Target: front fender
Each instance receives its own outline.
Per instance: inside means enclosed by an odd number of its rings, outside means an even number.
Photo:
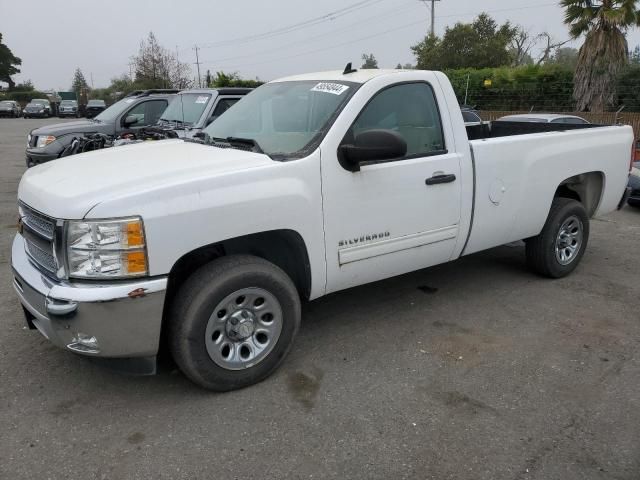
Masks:
[[[144,221],[149,257],[150,275],[167,275],[177,261],[186,254],[202,247],[234,238],[276,230],[293,230],[301,236],[307,248],[311,270],[311,298],[316,298],[324,294],[326,269],[325,265],[319,151],[303,159],[286,162],[272,162],[264,166],[231,172],[148,191],[141,184],[141,192],[101,203],[91,210],[89,218],[102,218],[140,214]]]

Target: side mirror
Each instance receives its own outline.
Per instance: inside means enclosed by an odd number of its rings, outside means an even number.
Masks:
[[[138,123],[139,118],[133,115],[128,115],[124,120],[124,126],[127,127],[131,126],[137,123]]]
[[[405,156],[407,152],[407,144],[403,137],[395,131],[379,129],[366,131],[356,136],[354,140],[353,144],[343,144],[339,147],[338,156],[341,165],[346,169],[353,172],[360,171],[360,167],[361,163],[389,160],[401,158]]]

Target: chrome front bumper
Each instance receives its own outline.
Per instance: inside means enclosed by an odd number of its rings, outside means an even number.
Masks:
[[[166,277],[120,282],[84,283],[55,281],[41,273],[29,259],[25,251],[25,240],[17,233],[12,246],[12,267],[14,275],[14,288],[27,314],[27,321],[34,326],[49,340],[58,347],[89,356],[111,358],[130,358],[155,356],[158,352],[162,317],[167,281]]]

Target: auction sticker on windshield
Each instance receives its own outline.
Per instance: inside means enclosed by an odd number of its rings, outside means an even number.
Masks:
[[[198,104],[206,104],[208,100],[208,97],[206,96],[200,96],[196,99],[195,103]]]
[[[321,82],[311,89],[311,91],[328,93],[336,95],[341,95],[350,88],[349,86],[336,83]]]

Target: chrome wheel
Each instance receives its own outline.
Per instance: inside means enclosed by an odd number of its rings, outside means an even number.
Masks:
[[[249,368],[257,364],[269,355],[276,344],[282,330],[283,318],[282,308],[277,298],[266,290],[252,287],[239,290],[225,297],[217,306],[209,318],[205,334],[205,343],[208,354],[213,361],[221,367],[230,370],[240,370]]]
[[[556,256],[557,261],[562,265],[568,265],[575,259],[580,251],[583,242],[584,230],[582,222],[577,216],[573,215],[566,219],[561,226],[558,233],[555,244]]]

